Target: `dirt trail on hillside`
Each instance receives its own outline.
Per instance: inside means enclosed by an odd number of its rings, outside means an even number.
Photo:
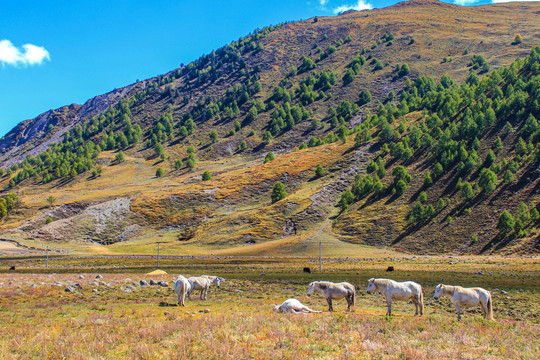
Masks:
[[[293,217],[293,221],[303,227],[310,223],[324,223],[327,218],[336,210],[336,206],[342,193],[348,189],[352,184],[355,177],[361,170],[366,168],[367,164],[371,161],[373,157],[368,150],[369,146],[366,145],[358,149],[352,154],[353,164],[344,170],[330,183],[322,187],[320,191],[310,196],[311,204],[304,210]]]

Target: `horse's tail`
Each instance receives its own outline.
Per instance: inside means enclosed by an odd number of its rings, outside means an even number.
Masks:
[[[352,303],[353,307],[355,304],[355,290],[353,287],[352,292],[352,297],[351,295]]]
[[[487,314],[488,320],[494,320],[493,312],[492,301],[491,293],[489,293],[487,301]]]
[[[420,306],[420,314],[423,315],[424,311],[424,301],[423,290],[424,289],[420,288],[419,298]]]

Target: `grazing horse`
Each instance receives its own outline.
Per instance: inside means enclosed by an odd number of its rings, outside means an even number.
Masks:
[[[183,306],[185,306],[185,295],[191,291],[191,283],[183,275],[179,275],[177,279],[174,283],[173,290],[177,293],[178,297],[178,305]]]
[[[308,267],[304,267],[303,272],[307,273],[311,273],[311,269]]]
[[[303,313],[320,313],[320,311],[316,311],[309,308],[296,299],[292,298],[290,298],[282,303],[281,305],[275,305],[273,309],[273,311],[280,313],[296,313],[294,314]]]
[[[391,315],[391,308],[392,300],[398,300],[407,301],[411,298],[416,307],[415,316],[419,314],[423,316],[424,306],[422,287],[418,284],[412,281],[398,282],[388,279],[378,279],[372,278],[368,280],[367,293],[370,294],[374,291],[380,291],[385,297],[387,305],[387,315]]]
[[[395,270],[393,266],[389,266],[386,271],[387,272],[393,272]]]
[[[201,290],[200,299],[203,300],[207,300],[207,293],[210,286],[215,283],[219,289],[221,281],[224,281],[225,279],[217,276],[201,275],[202,276],[188,278],[189,283],[190,281],[191,288],[187,293],[189,301],[192,298],[190,297],[192,290]]]
[[[307,296],[311,296],[315,290],[321,294],[321,295],[325,296],[329,306],[329,310],[327,311],[333,312],[332,299],[339,300],[345,297],[347,301],[348,305],[347,311],[350,311],[350,307],[355,304],[355,288],[352,284],[345,282],[338,283],[334,283],[326,281],[316,281],[310,283],[308,287]]]
[[[494,320],[493,314],[491,293],[483,288],[464,288],[460,286],[455,286],[439,284],[435,289],[434,298],[438,299],[442,296],[449,297],[456,307],[459,322],[461,319],[461,307],[466,307],[475,306],[481,303],[483,314],[487,320]]]

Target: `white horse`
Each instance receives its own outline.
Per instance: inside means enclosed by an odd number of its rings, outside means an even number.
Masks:
[[[387,315],[391,315],[391,306],[392,300],[398,300],[407,301],[411,298],[416,308],[415,317],[419,314],[423,316],[424,309],[424,305],[422,287],[418,284],[412,281],[398,282],[388,279],[378,279],[372,278],[368,280],[367,294],[369,294],[373,291],[379,290],[385,297],[387,305]]]
[[[316,311],[309,308],[296,299],[292,298],[290,298],[282,303],[281,305],[275,305],[273,309],[275,312],[282,313],[320,313],[320,311]]]
[[[469,307],[478,305],[480,303],[482,307],[483,314],[487,320],[494,320],[493,314],[491,293],[483,288],[464,288],[460,286],[455,286],[439,284],[435,289],[434,298],[438,299],[442,296],[449,297],[456,307],[459,322],[461,319],[461,307]]]
[[[216,276],[202,275],[200,276],[187,278],[190,283],[191,287],[187,294],[190,301],[191,299],[191,292],[194,290],[201,290],[200,299],[203,300],[207,300],[207,294],[209,287],[213,284],[217,284],[215,285],[219,288],[222,280],[223,281],[226,279]]]
[[[346,298],[348,305],[347,311],[350,311],[350,307],[355,304],[355,288],[352,284],[345,282],[338,283],[334,283],[326,281],[316,281],[309,284],[307,292],[307,296],[311,296],[315,290],[325,297],[328,303],[329,307],[328,311],[333,312],[332,299],[338,300]]]
[[[178,304],[181,306],[185,306],[185,295],[191,291],[191,283],[183,275],[179,275],[177,279],[174,283],[173,290],[177,293],[178,297]]]

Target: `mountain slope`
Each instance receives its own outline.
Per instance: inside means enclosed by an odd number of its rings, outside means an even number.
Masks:
[[[421,129],[427,115],[440,111],[409,101],[411,88],[435,90],[438,84],[422,79],[433,78],[438,82],[445,73],[457,84],[476,81],[469,74],[482,78],[517,58],[524,58],[540,38],[539,6],[533,3],[462,7],[431,1],[409,1],[384,9],[346,13],[336,17],[317,18],[263,29],[167,74],[94,98],[82,106],[73,105],[21,124],[2,140],[2,165],[11,169],[1,180],[7,192],[17,192],[21,203],[3,222],[4,236],[34,245],[52,241],[58,246],[87,248],[88,244],[110,244],[98,251],[148,252],[159,237],[170,239],[169,252],[212,250],[234,247],[238,252],[313,252],[317,238],[324,238],[329,247],[350,251],[347,244],[385,245],[420,252],[460,251],[482,253],[494,251],[521,252],[538,251],[538,236],[532,233],[536,223],[527,223],[523,235],[504,238],[496,228],[498,216],[505,209],[515,212],[519,202],[538,204],[538,179],[534,154],[513,172],[518,187],[505,187],[488,197],[477,196],[478,216],[491,220],[478,223],[473,216],[461,216],[468,209],[454,190],[458,165],[448,164],[437,188],[422,188],[422,180],[429,165],[429,148],[410,146],[411,128]],[[336,206],[343,192],[362,179],[371,161],[379,158],[389,174],[400,164],[413,176],[409,186],[397,197],[388,179],[382,182],[386,192],[366,202],[359,196],[342,214]],[[514,150],[529,112],[538,117],[529,98],[523,114],[512,120],[497,109],[497,121],[478,139],[477,156],[483,161],[507,120],[515,132],[506,138],[497,161],[515,161]],[[410,222],[410,214],[422,190],[430,201],[444,196],[458,204],[423,222]],[[288,197],[270,205],[270,191],[277,180],[284,182]],[[399,135],[380,139],[380,122],[372,119],[375,112]],[[461,107],[441,120],[456,125],[464,120]],[[52,194],[60,205],[47,210],[45,199]],[[280,156],[268,163],[260,164],[268,150]],[[105,216],[96,216],[95,203],[105,202]],[[313,174],[318,163],[328,172],[323,177]],[[528,140],[532,154],[537,148],[537,137]],[[200,181],[204,170],[212,174],[213,180]],[[472,139],[461,144],[470,154]],[[164,176],[156,177],[158,167],[164,169]],[[123,208],[111,200],[123,198]],[[403,161],[403,151],[414,153]],[[515,43],[516,34],[520,33],[523,41]],[[47,153],[38,154],[55,141]],[[331,227],[328,219],[338,216]],[[20,166],[10,166],[24,158]]]

